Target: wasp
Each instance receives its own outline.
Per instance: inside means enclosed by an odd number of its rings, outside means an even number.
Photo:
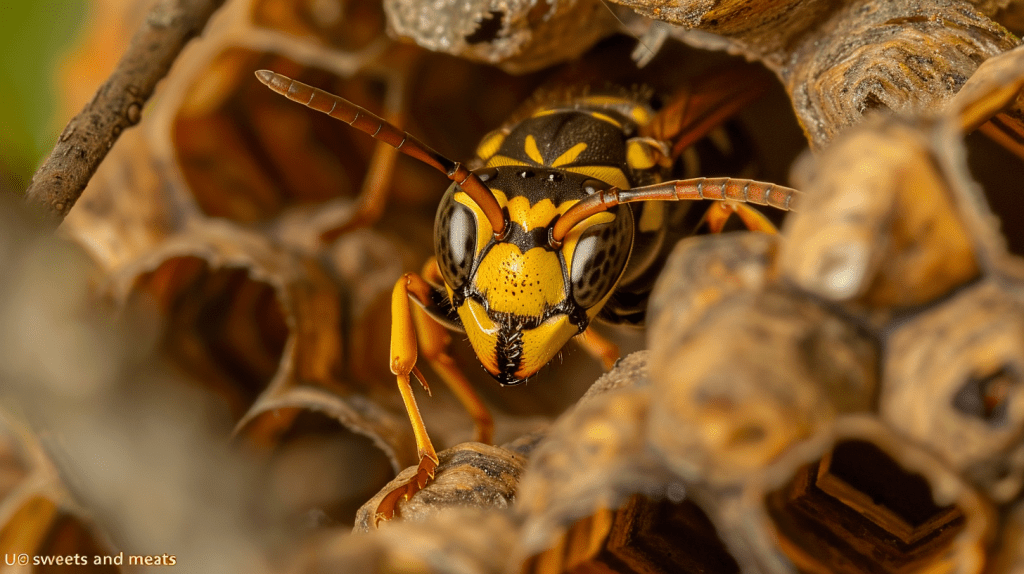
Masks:
[[[464,332],[484,369],[502,385],[519,385],[544,367],[570,339],[576,338],[609,369],[619,351],[588,328],[596,318],[615,323],[642,321],[646,296],[664,257],[662,248],[668,225],[664,201],[716,200],[703,216],[711,232],[718,232],[735,213],[748,229],[775,232],[773,224],[749,203],[791,210],[798,191],[768,183],[727,177],[672,179],[673,166],[684,152],[755,98],[743,69],[722,74],[674,97],[656,112],[648,95],[639,89],[614,93],[584,92],[545,103],[523,117],[483,137],[471,166],[448,159],[411,135],[345,99],[264,69],[255,73],[262,83],[292,100],[332,116],[445,174],[452,182],[439,202],[434,229],[435,254],[420,273],[406,273],[395,285],[392,296],[391,365],[414,432],[419,458],[417,475],[382,498],[374,522],[393,517],[398,502],[414,494],[432,480],[438,460],[415,401],[410,376],[415,377],[429,394],[429,386],[416,363],[421,355],[452,389],[474,419],[477,440],[489,443],[493,424],[490,414],[448,353],[449,330]]]

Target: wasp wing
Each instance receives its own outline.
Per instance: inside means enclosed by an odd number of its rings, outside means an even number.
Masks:
[[[705,76],[684,86],[672,96],[667,105],[646,125],[641,130],[641,135],[672,143],[671,158],[675,159],[687,148],[705,136],[715,128],[760,97],[770,84],[771,74],[761,66],[745,64],[726,68],[709,76]]]

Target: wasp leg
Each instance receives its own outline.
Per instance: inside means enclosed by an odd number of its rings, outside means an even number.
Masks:
[[[416,368],[417,350],[416,332],[409,300],[411,295],[425,303],[430,301],[431,286],[416,273],[406,273],[395,285],[392,296],[391,369],[396,376],[398,386],[413,429],[419,462],[417,474],[406,483],[394,489],[383,498],[375,513],[375,525],[394,516],[398,502],[409,498],[433,479],[438,460],[436,452],[430,440],[415,399],[410,381],[410,373],[414,373],[429,393],[425,380]]]
[[[575,337],[575,341],[590,355],[601,362],[605,371],[611,370],[620,356],[620,352],[618,346],[589,326],[583,333]]]
[[[320,233],[321,242],[330,242],[342,235],[351,231],[372,225],[381,217],[387,204],[395,165],[399,153],[394,147],[378,142],[368,165],[368,170],[358,197],[358,202],[354,213],[342,224]]]
[[[453,358],[447,353],[452,338],[443,325],[417,306],[414,311],[413,316],[420,344],[420,352],[455,395],[474,421],[474,441],[491,444],[493,436],[493,418],[489,410],[480,398]],[[423,274],[427,282],[438,283],[442,281],[435,258],[431,258],[424,267]]]
[[[702,223],[707,223],[710,233],[720,233],[724,227],[728,219],[735,213],[749,230],[773,234],[777,234],[777,229],[771,221],[755,208],[747,205],[729,201],[713,203],[707,210],[702,218]]]
[[[684,86],[678,91],[648,124],[642,126],[640,135],[671,143],[670,158],[674,160],[688,147],[705,136],[712,130],[760,97],[770,85],[771,75],[761,66],[747,64],[728,68],[704,78],[697,84]]]
[[[743,204],[734,204],[734,209],[747,228],[752,231],[758,231],[770,234],[777,234],[778,231],[775,225],[762,213],[757,209],[751,206]]]

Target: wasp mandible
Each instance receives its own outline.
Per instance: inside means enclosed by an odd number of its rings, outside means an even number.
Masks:
[[[587,332],[581,343],[610,367],[619,351],[587,328],[596,317],[614,323],[641,321],[654,273],[664,261],[660,255],[668,223],[663,201],[717,199],[703,216],[711,232],[719,232],[733,213],[750,229],[774,233],[775,227],[749,203],[790,210],[798,191],[749,179],[717,178],[671,179],[674,163],[685,150],[759,95],[745,81],[749,68],[727,71],[680,94],[657,113],[641,89],[608,94],[586,92],[541,105],[527,117],[488,134],[479,144],[474,169],[446,158],[411,135],[347,100],[267,70],[255,72],[261,82],[286,97],[344,122],[444,173],[452,182],[439,203],[434,230],[435,254],[420,273],[406,273],[396,284],[392,297],[391,363],[414,433],[420,460],[415,478],[387,494],[377,509],[376,522],[393,517],[398,501],[414,494],[432,479],[438,460],[415,401],[409,375],[430,390],[416,363],[420,353],[453,390],[475,420],[477,441],[489,442],[493,423],[490,414],[447,351],[451,338],[445,329],[463,331],[484,368],[502,385],[520,384],[544,367],[570,339]]]

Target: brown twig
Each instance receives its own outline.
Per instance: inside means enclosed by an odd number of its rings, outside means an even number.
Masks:
[[[159,0],[135,34],[126,52],[111,75],[81,112],[68,123],[50,155],[36,173],[26,193],[26,201],[44,210],[57,225],[61,222],[78,199],[97,168],[123,130],[139,123],[143,106],[152,94],[156,85],[167,73],[185,44],[202,31],[212,14],[223,4],[224,0]]]

